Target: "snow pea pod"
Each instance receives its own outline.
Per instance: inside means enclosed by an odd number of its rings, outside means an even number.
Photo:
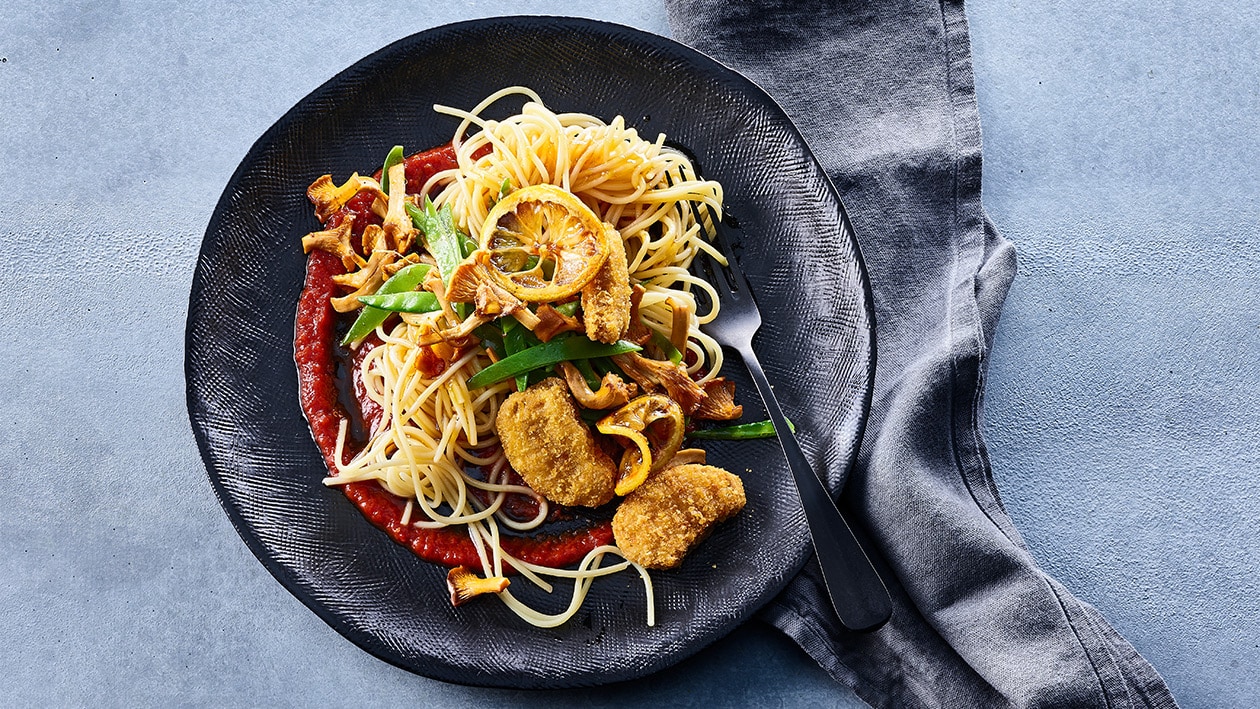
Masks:
[[[503,338],[505,354],[509,357],[539,344],[540,344],[530,331],[513,318],[505,318],[503,322]],[[524,391],[528,385],[528,372],[523,372],[515,376],[517,391]]]
[[[659,347],[671,363],[678,364],[683,361],[683,355],[673,344],[667,337],[653,329],[651,336],[652,343]]]
[[[558,338],[526,349],[492,364],[469,379],[466,386],[471,389],[485,386],[561,362],[609,356],[642,350],[639,346],[625,340],[610,344],[594,342],[580,335],[566,338]]]
[[[415,227],[423,233],[426,247],[436,261],[444,284],[448,289],[455,270],[464,259],[463,244],[464,235],[454,225],[453,216],[450,205],[444,205],[440,211],[426,197],[423,210],[408,202],[406,209]]]
[[[769,420],[760,421],[717,428],[695,430],[687,437],[695,439],[722,440],[747,440],[777,437],[773,423]],[[795,428],[789,420],[789,426],[794,432]]]
[[[410,291],[400,293],[360,296],[359,301],[365,305],[393,312],[420,313],[436,311],[442,309],[435,294],[425,291]]]
[[[388,154],[383,164],[380,183],[382,191],[388,194],[389,188],[389,180],[388,175],[390,168],[402,162],[404,158],[402,146],[398,145],[393,147]]]
[[[400,270],[378,289],[377,295],[384,295],[413,291],[423,280],[431,268],[429,264],[414,264]],[[366,305],[341,341],[344,346],[360,341],[374,330],[390,316],[390,311]]]

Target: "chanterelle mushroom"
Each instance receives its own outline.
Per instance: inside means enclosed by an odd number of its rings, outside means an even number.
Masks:
[[[706,398],[705,390],[689,376],[682,366],[668,361],[652,360],[634,352],[612,356],[613,361],[646,391],[657,391],[664,389],[672,399],[678,403],[685,414],[692,415]]]
[[[307,196],[315,207],[317,217],[321,223],[326,222],[331,215],[343,206],[362,189],[374,189],[376,193],[382,194],[377,182],[371,178],[363,177],[355,173],[344,183],[340,187],[334,184],[330,175],[323,175],[318,178],[308,187]]]
[[[451,594],[452,605],[457,607],[480,595],[503,592],[510,584],[510,580],[502,576],[497,576],[482,578],[473,573],[468,567],[462,565],[451,569],[448,573],[447,580],[448,588]]]
[[[709,420],[732,420],[740,418],[743,412],[742,405],[735,404],[734,399],[735,383],[720,377],[705,382],[702,386],[707,395],[693,415],[695,418]]]
[[[360,307],[359,296],[376,293],[387,277],[385,267],[398,259],[398,254],[393,251],[376,251],[371,254],[366,265],[359,271],[333,277],[333,281],[342,286],[354,289],[354,292],[342,297],[329,299],[336,312],[349,312]]]
[[[652,336],[652,330],[644,324],[639,314],[642,299],[646,291],[642,285],[635,284],[631,287],[629,324],[622,338],[641,346],[647,344]]]
[[[526,307],[525,303],[509,292],[490,274],[485,259],[489,256],[484,252],[479,251],[459,265],[454,271],[446,297],[453,302],[468,302],[473,303],[479,315],[491,318],[507,315],[513,315],[524,325],[532,331],[539,323],[538,317]]]
[[[389,245],[389,241],[383,228],[377,225],[368,225],[364,230],[361,237],[361,242],[363,249],[363,253],[370,254],[377,251],[385,251],[390,250]]]
[[[578,318],[564,315],[548,303],[539,306],[536,314],[541,322],[532,330],[541,342],[547,342],[562,332],[582,330],[582,323]]]
[[[691,303],[671,297],[666,300],[672,313],[670,334],[668,338],[672,345],[681,352],[686,351],[689,330],[693,309]]]
[[[392,276],[407,266],[418,264],[424,262],[432,262],[431,257],[427,261],[422,255],[412,252],[393,262],[384,265],[384,269],[387,276]]]
[[[663,467],[667,468],[682,465],[698,464],[702,465],[706,463],[706,450],[695,448],[680,449]]]
[[[624,406],[636,392],[636,385],[626,383],[618,376],[611,372],[605,374],[600,384],[598,392],[592,391],[580,371],[570,362],[562,362],[558,365],[573,396],[584,408],[600,410]]]
[[[406,188],[405,163],[400,163],[390,168],[388,177],[389,181],[388,207],[383,225],[384,233],[393,249],[401,253],[408,251],[417,232],[410,217],[406,211]]]
[[[313,249],[323,250],[340,258],[347,271],[362,267],[367,264],[356,252],[350,242],[354,217],[350,217],[343,220],[341,224],[335,228],[309,234],[302,239],[303,253],[309,253]]]

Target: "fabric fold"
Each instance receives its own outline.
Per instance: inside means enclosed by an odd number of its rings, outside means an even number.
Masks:
[[[963,2],[715,2],[668,0],[670,23],[676,38],[728,64],[760,84],[792,117],[831,177],[849,211],[870,273],[876,314],[878,358],[874,396],[865,439],[841,503],[860,525],[894,596],[894,619],[876,634],[852,635],[838,626],[813,561],[761,615],[789,635],[832,675],[874,706],[1173,707],[1175,703],[1156,671],[1092,609],[1038,569],[1001,503],[980,432],[985,367],[1003,301],[1016,269],[1014,249],[988,221],[981,206],[981,141]]]

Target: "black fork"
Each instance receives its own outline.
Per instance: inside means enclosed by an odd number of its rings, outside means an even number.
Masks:
[[[709,281],[719,293],[720,310],[718,318],[701,328],[721,344],[737,351],[741,355],[762,398],[779,438],[799,495],[828,594],[842,625],[851,631],[872,631],[883,625],[892,614],[891,601],[885,586],[822,482],[809,465],[794,436],[752,347],[752,338],[761,325],[762,319],[748,283],[725,236],[719,232],[718,241],[729,266],[725,268],[708,254],[702,256]]]

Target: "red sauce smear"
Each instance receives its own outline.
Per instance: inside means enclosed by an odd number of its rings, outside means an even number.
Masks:
[[[339,293],[331,277],[346,272],[339,258],[317,249],[309,254],[305,283],[298,304],[294,343],[301,405],[331,475],[336,475],[335,450],[341,421],[353,421],[338,394],[336,328],[338,316],[328,300]],[[452,566],[481,567],[480,560],[465,527],[419,528],[401,521],[406,501],[390,493],[373,480],[340,486],[346,495],[374,525],[427,561]],[[501,545],[508,554],[532,564],[559,567],[577,563],[592,549],[613,542],[611,523],[602,520],[563,534],[526,537],[502,536]],[[431,175],[456,166],[454,149],[448,145],[410,156],[405,160],[408,192],[418,192]],[[357,366],[380,341],[371,335],[353,355],[354,398],[366,427],[373,431],[381,419],[381,409],[367,397]],[[371,212],[371,194],[363,191],[330,217],[324,228],[334,228],[349,216],[355,217],[352,231],[357,237],[368,224],[381,224],[381,219]],[[504,505],[513,516],[528,518],[537,510],[532,500],[525,496],[509,495]],[[343,463],[351,460],[363,444],[346,437]],[[508,483],[523,484],[513,470]],[[413,518],[423,518],[418,509],[413,509]]]

